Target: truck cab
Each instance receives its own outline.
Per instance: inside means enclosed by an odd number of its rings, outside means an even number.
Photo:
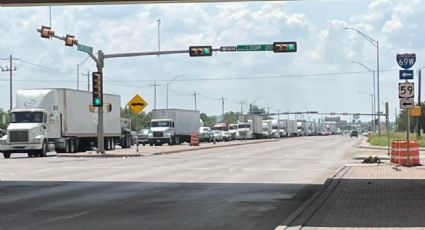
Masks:
[[[251,139],[252,139],[252,136],[251,123],[239,123],[238,125],[238,129],[236,135],[236,139],[240,140]]]
[[[27,152],[29,156],[46,156],[48,149],[48,138],[54,131],[51,127],[55,125],[53,115],[48,118],[47,112],[42,109],[16,109],[11,111],[11,122],[8,127],[6,134],[0,140],[0,152],[2,152],[5,158],[9,158],[12,153]]]
[[[170,144],[170,145],[174,144],[175,128],[174,121],[171,119],[152,119],[150,125],[150,131],[148,135],[148,141],[150,145],[150,146],[157,145],[157,146],[166,143]]]

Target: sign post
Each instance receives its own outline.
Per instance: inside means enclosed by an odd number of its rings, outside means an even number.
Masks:
[[[408,81],[408,79],[413,79],[413,74],[414,76],[413,70],[408,70],[415,64],[416,60],[416,54],[414,53],[410,54],[407,53],[403,54],[396,54],[396,60],[399,66],[405,70],[400,70],[399,76],[400,80],[405,80],[405,83],[399,83],[399,87],[400,109],[407,109],[407,130],[406,134],[407,144],[407,166],[410,166],[410,109],[414,107],[414,99],[413,101],[414,93],[414,84]]]

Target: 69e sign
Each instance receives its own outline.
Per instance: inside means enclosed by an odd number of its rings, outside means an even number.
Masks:
[[[408,82],[404,82],[406,83],[399,83],[399,98],[413,98],[414,96],[414,83]]]

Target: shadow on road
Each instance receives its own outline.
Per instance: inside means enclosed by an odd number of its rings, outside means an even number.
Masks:
[[[290,184],[242,183],[180,183],[134,182],[56,181],[0,181],[0,229],[56,229],[146,229],[150,230],[161,229],[180,229],[184,230],[207,229],[250,229],[255,230],[272,229],[276,226],[299,206],[322,185]]]

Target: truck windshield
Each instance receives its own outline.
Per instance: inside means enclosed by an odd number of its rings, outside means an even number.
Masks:
[[[239,124],[239,128],[250,128],[250,125],[248,124]]]
[[[170,122],[168,121],[153,121],[155,122],[151,122],[151,127],[170,127]]]
[[[11,116],[11,123],[43,123],[43,112],[13,112]]]

